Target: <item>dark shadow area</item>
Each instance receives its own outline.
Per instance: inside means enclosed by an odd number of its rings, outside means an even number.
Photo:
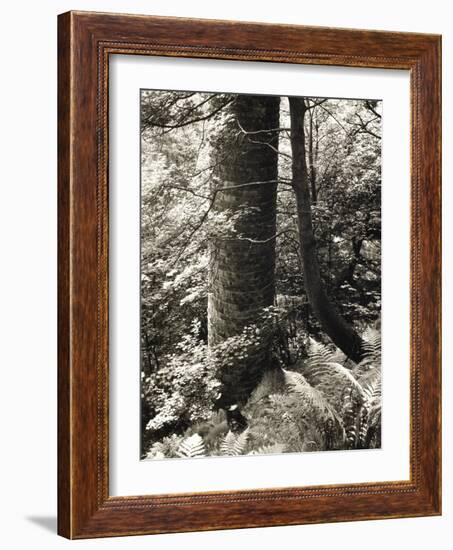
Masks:
[[[57,520],[56,516],[30,516],[25,519],[44,529],[53,533],[57,533]]]

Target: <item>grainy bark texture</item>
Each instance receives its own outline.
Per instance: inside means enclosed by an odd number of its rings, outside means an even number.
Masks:
[[[228,215],[240,215],[235,224],[237,236],[213,239],[211,246],[210,281],[208,307],[208,323],[209,345],[213,347],[231,337],[241,334],[244,328],[256,322],[258,313],[265,307],[273,304],[275,289],[274,271],[275,267],[276,196],[278,166],[278,133],[266,131],[278,127],[280,98],[274,97],[238,96],[235,102],[229,107],[230,111],[221,134],[223,151],[229,151],[228,156],[219,167],[217,175],[219,179],[213,191],[215,195],[214,211],[219,212],[228,211]],[[219,406],[225,408],[237,403],[244,403],[270,363],[270,341],[264,337],[261,343],[248,358],[231,368],[224,368],[220,374],[222,385]],[[221,190],[224,186],[231,189]]]
[[[290,109],[293,183],[297,206],[300,250],[303,265],[305,289],[314,314],[331,340],[349,357],[356,362],[362,358],[363,351],[362,340],[353,327],[344,320],[326,294],[322,281],[316,250],[316,243],[312,224],[310,191],[305,146],[304,120],[307,109],[304,98],[296,97],[289,97]]]

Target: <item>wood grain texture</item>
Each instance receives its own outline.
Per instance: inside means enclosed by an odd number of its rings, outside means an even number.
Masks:
[[[70,192],[71,126],[70,118],[71,106],[70,57],[69,52],[70,42],[67,38],[70,33],[70,16],[60,17],[58,31],[58,191],[58,532],[70,535],[71,499],[71,445],[70,440],[72,431],[71,424],[71,375],[70,350],[71,346],[70,335],[71,314],[70,301]]]
[[[426,34],[399,33],[140,16],[71,12],[59,16],[59,123],[58,136],[59,158],[59,249],[59,362],[58,379],[59,405],[58,532],[65,537],[75,538],[232,528],[431,515],[441,514],[440,481],[440,402],[441,390],[440,367],[440,165],[441,144],[440,127],[440,37]],[[411,481],[313,487],[130,497],[109,497],[108,482],[108,60],[110,54],[134,54],[388,68],[409,70],[411,74],[411,449]]]

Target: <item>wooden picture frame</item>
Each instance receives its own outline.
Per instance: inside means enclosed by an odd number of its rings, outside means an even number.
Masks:
[[[71,12],[58,16],[59,73],[58,82],[58,251],[59,257],[58,366],[58,533],[68,538],[79,538],[252,527],[434,515],[441,514],[441,334],[440,330],[441,262],[440,220],[441,184],[441,70],[441,38],[435,35],[217,21],[81,12]],[[411,415],[410,481],[359,484],[128,497],[109,497],[108,443],[109,439],[108,280],[108,104],[109,58],[111,54],[225,59],[409,70],[410,74],[411,116],[411,311],[410,361]]]

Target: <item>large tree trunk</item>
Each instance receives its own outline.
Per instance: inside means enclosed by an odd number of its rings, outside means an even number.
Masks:
[[[240,335],[246,327],[257,323],[257,319],[264,308],[273,304],[275,289],[274,271],[275,267],[276,195],[278,169],[278,133],[266,131],[279,127],[279,97],[239,96],[229,108],[227,117],[218,139],[218,155],[228,155],[217,169],[213,210],[217,213],[227,212],[239,216],[235,224],[236,235],[223,238],[215,237],[211,242],[210,278],[208,301],[208,345],[214,350],[227,339]],[[233,366],[224,365],[219,373],[222,385],[218,406],[227,409],[233,405],[245,403],[264,372],[270,363],[270,338],[260,333],[260,343],[249,350],[244,358],[235,358]]]
[[[312,223],[310,194],[305,145],[304,122],[305,114],[307,110],[304,98],[289,97],[290,110],[293,184],[295,192],[297,206],[300,249],[303,265],[305,288],[313,312],[324,330],[331,339],[348,357],[357,362],[362,358],[363,350],[363,343],[361,338],[354,329],[341,316],[326,294],[320,272],[316,249],[316,243]]]

